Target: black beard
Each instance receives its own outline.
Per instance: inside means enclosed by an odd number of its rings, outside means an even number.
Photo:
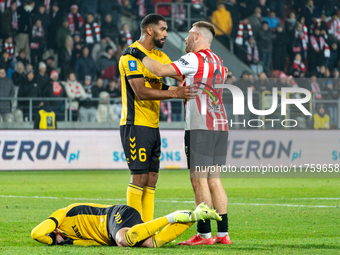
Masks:
[[[163,48],[164,42],[162,45],[161,40],[162,39],[156,40],[157,39],[153,39],[153,41],[156,47],[161,48]]]

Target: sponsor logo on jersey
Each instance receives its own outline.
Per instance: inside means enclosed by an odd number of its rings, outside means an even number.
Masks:
[[[162,78],[156,78],[144,77],[146,83],[147,82],[157,84],[162,84]]]
[[[129,60],[128,62],[129,70],[132,71],[136,71],[137,69],[137,61],[135,60]]]
[[[188,63],[185,59],[181,58],[177,61],[183,64],[184,65],[189,65],[189,61]]]

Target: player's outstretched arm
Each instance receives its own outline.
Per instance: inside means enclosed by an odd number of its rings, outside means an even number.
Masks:
[[[197,94],[197,90],[192,88],[191,86],[183,86],[185,81],[185,80],[181,82],[181,83],[177,88],[173,88],[166,90],[159,90],[151,88],[145,87],[145,83],[144,78],[134,78],[129,80],[129,84],[130,84],[135,94],[138,98],[140,100],[162,100],[175,98],[182,99],[190,99],[195,98]]]
[[[157,76],[162,77],[175,77],[178,75],[174,67],[170,64],[168,64],[164,65],[157,61],[149,57],[143,52],[137,48],[135,47],[128,47],[123,51],[122,55],[130,55],[140,60],[147,69],[151,72]]]
[[[51,245],[56,244],[55,235],[47,235],[53,232],[56,228],[56,226],[55,222],[51,219],[47,219],[34,228],[31,233],[31,237],[35,240],[41,243],[47,244]]]

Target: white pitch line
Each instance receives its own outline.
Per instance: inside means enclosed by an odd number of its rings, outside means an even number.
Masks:
[[[55,199],[55,200],[59,199],[72,200],[93,201],[126,201],[126,199],[118,198],[114,199],[98,198],[83,198],[61,197],[55,197],[33,196],[24,196],[4,195],[0,195],[0,198],[26,198],[47,199]],[[298,207],[317,208],[340,208],[340,206],[336,205],[329,205],[331,206],[325,205],[305,205],[283,204],[276,204],[256,203],[229,203],[227,204],[234,205],[239,205],[248,206],[246,205],[255,206],[273,206],[294,207]],[[182,200],[183,201],[172,199],[168,200],[160,199],[156,199],[156,202],[173,203],[194,203],[194,201],[190,201]]]
[[[340,208],[340,206],[336,206],[318,205],[303,205],[285,204],[271,204],[253,203],[229,203],[227,204],[240,205],[245,205],[262,206],[275,206],[292,207],[300,207],[317,208]]]
[[[340,200],[340,198],[332,198],[322,197],[318,198],[317,197],[313,198],[290,198],[293,200]]]

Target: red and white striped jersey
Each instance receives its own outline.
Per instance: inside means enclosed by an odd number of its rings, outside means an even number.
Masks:
[[[176,70],[178,75],[186,77],[186,86],[196,84],[199,89],[198,96],[194,99],[188,100],[185,102],[186,118],[185,130],[193,130],[197,129],[204,130],[227,131],[228,129],[226,112],[222,100],[223,89],[215,90],[215,84],[223,84],[226,77],[226,72],[221,59],[209,49],[205,49],[194,53],[194,51],[183,56],[177,61],[173,62],[172,65]],[[202,106],[203,99],[206,99],[206,112],[202,112],[203,107]]]

